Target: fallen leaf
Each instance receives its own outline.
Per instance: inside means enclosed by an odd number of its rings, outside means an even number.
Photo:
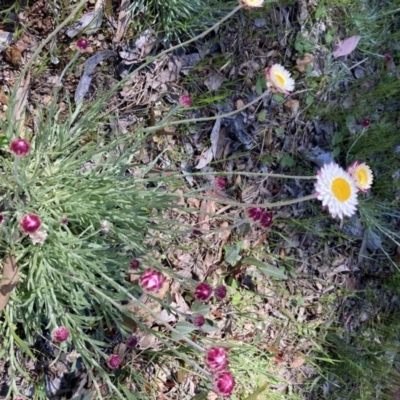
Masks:
[[[14,67],[19,67],[21,63],[22,57],[22,51],[15,45],[14,45],[7,47],[3,52],[3,57],[6,62],[10,64]]]
[[[91,33],[97,30],[101,26],[102,22],[102,10],[95,12],[95,11],[84,14],[81,18],[72,25],[72,27],[67,30],[66,35],[71,38],[75,37],[77,35],[82,31],[88,27],[89,28],[86,33]]]
[[[210,138],[211,142],[211,146],[214,157],[215,159],[217,154],[220,147],[220,138],[221,124],[221,120],[218,118],[215,122],[215,123],[211,132]]]
[[[213,152],[212,148],[209,148],[206,150],[200,155],[199,160],[196,166],[194,167],[197,169],[201,169],[208,165],[212,160],[213,158]]]
[[[13,37],[13,33],[11,32],[4,31],[0,30],[0,51],[4,50],[11,42]]]
[[[84,71],[78,84],[75,94],[74,99],[77,104],[82,103],[83,99],[89,88],[93,77],[93,73],[97,65],[104,60],[110,57],[116,56],[118,54],[114,51],[101,51],[96,54],[85,61],[84,66]]]
[[[342,56],[344,56],[349,54],[356,48],[359,41],[361,37],[356,35],[347,38],[342,41],[342,42],[332,53],[335,58]]]
[[[0,283],[0,310],[3,310],[6,306],[9,300],[9,298],[14,288],[18,282],[18,269],[14,255],[9,254],[5,261],[3,266],[2,275]]]
[[[304,358],[300,357],[298,357],[289,365],[293,368],[298,368],[302,366],[305,362]]]
[[[122,0],[121,5],[119,10],[118,19],[117,30],[115,35],[113,39],[113,42],[120,42],[121,40],[124,36],[126,32],[131,21],[130,17],[127,12],[127,10],[130,4],[130,0]]]
[[[291,117],[292,118],[293,118],[297,115],[299,108],[299,101],[294,99],[292,99],[284,103],[284,107],[285,111],[289,113]]]
[[[29,88],[31,77],[30,71],[28,71],[25,77],[21,81],[16,93],[17,102],[15,105],[13,112],[13,121],[21,121],[22,123],[20,126],[23,126],[23,123],[25,116],[25,108],[27,100]]]
[[[224,80],[224,79],[221,75],[214,73],[210,75],[209,75],[204,82],[205,86],[211,91],[217,90],[221,85]]]
[[[314,55],[310,53],[306,53],[303,57],[296,60],[297,68],[299,72],[304,73],[309,65],[312,65],[314,61]]]

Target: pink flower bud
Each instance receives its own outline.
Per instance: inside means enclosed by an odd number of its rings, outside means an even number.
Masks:
[[[181,105],[181,106],[186,108],[191,106],[192,104],[191,97],[190,99],[189,95],[182,95],[179,100],[179,102]]]
[[[76,48],[80,51],[82,52],[86,50],[88,46],[88,42],[85,38],[81,38],[77,40],[76,44]]]
[[[215,183],[215,187],[220,190],[225,190],[227,183],[226,179],[222,177],[216,177],[214,183]]]
[[[64,326],[59,326],[61,327],[56,328],[53,333],[53,340],[56,342],[63,342],[67,340],[69,336],[69,332],[68,328]]]
[[[120,365],[121,361],[121,359],[119,355],[113,354],[111,354],[107,362],[107,364],[109,368],[115,370],[113,369],[118,369]]]
[[[261,215],[259,223],[263,228],[267,228],[272,225],[273,217],[272,213],[265,210],[264,209]]]
[[[140,264],[140,262],[136,259],[135,259],[131,261],[130,265],[130,269],[135,270],[137,270]]]
[[[230,397],[233,391],[235,385],[235,381],[233,376],[231,372],[227,371],[223,371],[214,377],[213,386],[213,390],[221,397],[227,398]]]
[[[193,325],[197,327],[202,327],[205,323],[205,317],[203,315],[199,314],[195,316],[193,320]]]
[[[41,225],[41,221],[39,217],[37,215],[33,214],[27,214],[22,218],[20,222],[20,226],[21,228],[24,232],[29,234],[34,233],[39,229]]]
[[[16,156],[22,157],[27,155],[29,153],[30,149],[30,143],[25,140],[20,138],[13,140],[10,144],[10,151]]]
[[[133,335],[127,340],[126,345],[127,347],[132,348],[137,346],[135,345],[137,345],[139,341],[137,336]]]
[[[361,124],[364,128],[368,128],[371,124],[371,121],[368,119],[364,119],[366,120],[363,120]]]
[[[25,400],[25,398],[23,397],[15,397],[14,400]]]
[[[387,51],[384,55],[385,60],[387,61],[391,61],[392,58],[390,53],[388,52]]]
[[[202,301],[206,301],[211,297],[212,293],[212,288],[209,284],[202,282],[204,283],[199,283],[196,287],[194,292],[194,296],[197,300]]]
[[[214,294],[217,300],[221,300],[225,298],[227,293],[227,290],[225,286],[223,285],[218,285],[214,290]]]
[[[205,361],[206,365],[211,372],[216,373],[214,372],[219,372],[225,370],[229,363],[227,352],[226,348],[220,347],[211,347],[207,352],[205,357]]]
[[[139,283],[142,289],[147,292],[156,292],[161,289],[166,279],[159,271],[148,268],[139,278]]]
[[[252,207],[247,210],[247,213],[250,219],[251,219],[255,222],[259,221],[261,217],[263,210],[262,208],[258,208]]]

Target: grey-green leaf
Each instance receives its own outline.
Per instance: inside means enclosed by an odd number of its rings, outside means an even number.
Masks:
[[[247,257],[242,260],[243,265],[244,264],[248,264],[253,265],[257,267],[259,271],[268,276],[279,279],[287,279],[287,276],[278,268],[270,264],[266,263],[263,262],[251,257]]]

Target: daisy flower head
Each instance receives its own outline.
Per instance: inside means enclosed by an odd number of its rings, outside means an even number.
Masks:
[[[373,175],[372,171],[369,166],[365,163],[361,163],[358,161],[356,161],[348,167],[347,171],[353,179],[358,190],[364,192],[368,191],[371,187],[373,182]]]
[[[239,3],[245,8],[251,8],[262,7],[263,5],[264,0],[239,0]]]
[[[288,94],[293,91],[295,86],[295,80],[291,77],[291,73],[287,70],[280,64],[274,64],[273,66],[266,69],[265,74],[267,85],[271,90],[279,93]]]
[[[358,202],[357,199],[357,188],[353,179],[350,174],[334,163],[330,163],[324,165],[317,175],[317,181],[315,185],[316,193],[317,198],[322,201],[323,206],[327,207],[330,213],[334,219],[337,215],[341,220],[345,216],[351,216],[355,213]]]

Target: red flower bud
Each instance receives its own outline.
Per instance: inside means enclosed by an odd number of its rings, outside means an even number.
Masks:
[[[255,222],[259,221],[261,217],[263,210],[262,208],[258,208],[252,207],[253,208],[248,208],[247,213],[250,219],[251,219]]]
[[[80,51],[82,52],[86,50],[88,46],[88,42],[85,38],[81,38],[77,40],[76,44],[76,48]]]
[[[20,138],[13,140],[10,144],[10,151],[16,156],[22,157],[27,155],[29,153],[30,149],[30,143],[25,140]]]
[[[132,348],[137,346],[135,345],[137,345],[139,341],[137,336],[133,335],[127,340],[126,345],[127,347]]]
[[[130,265],[130,269],[134,270],[138,269],[138,268],[140,264],[138,260],[136,259],[135,259],[131,261]]]
[[[225,178],[221,177],[216,177],[214,183],[215,183],[215,187],[220,190],[224,190],[226,188],[227,182]]]
[[[233,376],[231,372],[227,371],[223,371],[214,377],[213,386],[214,391],[221,397],[227,398],[230,397],[233,391],[235,385],[235,381]]]
[[[223,285],[218,285],[214,290],[214,294],[217,300],[221,300],[225,298],[227,293],[227,290],[225,286]]]
[[[179,100],[179,102],[181,105],[181,106],[186,108],[191,106],[192,102],[190,97],[188,96],[190,95],[182,95]]]
[[[159,271],[151,269],[147,269],[140,277],[139,279],[139,283],[142,289],[147,292],[156,292],[161,289],[166,279]]]
[[[26,233],[30,234],[35,232],[39,229],[41,225],[41,221],[39,217],[37,215],[33,214],[27,214],[21,219],[20,224],[21,229]]]
[[[107,364],[109,368],[115,370],[113,369],[118,369],[120,365],[121,361],[121,359],[119,355],[113,354],[111,354],[107,362]]]
[[[196,287],[194,292],[194,296],[197,300],[202,301],[206,301],[211,297],[212,293],[212,288],[209,284],[202,282],[204,283],[199,283]]]
[[[265,210],[264,209],[261,215],[259,223],[263,228],[267,228],[272,225],[273,217],[272,213]]]
[[[205,359],[205,362],[207,366],[213,373],[215,372],[219,372],[225,370],[229,363],[227,352],[226,348],[220,347],[212,347],[207,351]]]
[[[199,328],[203,326],[205,323],[205,317],[203,315],[199,314],[195,316],[193,320],[193,325],[194,325]]]
[[[69,336],[69,332],[68,328],[64,326],[59,326],[61,327],[56,328],[53,333],[53,340],[56,342],[63,342],[67,340]]]
[[[363,120],[361,124],[364,128],[368,128],[371,124],[371,121],[368,119],[364,119],[366,120]]]

